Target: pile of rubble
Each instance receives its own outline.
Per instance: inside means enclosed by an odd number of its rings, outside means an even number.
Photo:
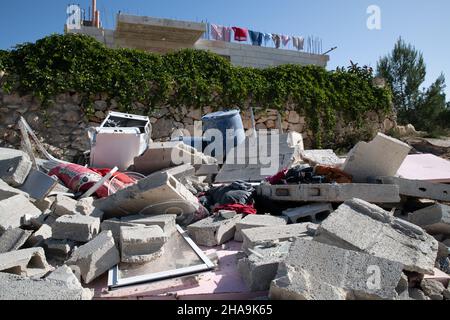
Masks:
[[[34,155],[18,150],[0,148],[0,299],[91,299],[95,293],[88,286],[119,264],[138,265],[155,263],[167,253],[166,243],[180,230],[185,230],[197,246],[216,247],[231,241],[242,242],[242,257],[236,266],[250,291],[268,291],[269,299],[402,299],[435,300],[450,299],[449,280],[450,214],[450,185],[402,178],[395,175],[412,148],[406,144],[382,134],[369,143],[361,142],[342,160],[330,150],[304,150],[301,135],[291,133],[278,136],[283,146],[280,152],[279,174],[271,176],[255,174],[256,178],[233,179],[241,169],[245,176],[259,168],[255,165],[218,165],[215,159],[179,141],[159,143],[150,142],[143,153],[135,157],[129,169],[140,174],[139,178],[109,169],[101,175],[84,167],[51,162],[34,159]],[[173,161],[173,153],[180,154],[181,164]],[[123,184],[112,183],[113,179],[120,180]]]

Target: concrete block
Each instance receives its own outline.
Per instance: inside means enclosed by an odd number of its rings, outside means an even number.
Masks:
[[[65,263],[73,270],[80,273],[84,283],[89,283],[96,278],[120,262],[120,255],[118,250],[115,245],[114,240],[110,231],[103,231],[91,241],[75,250],[70,259]]]
[[[141,263],[151,261],[160,256],[163,252],[163,247],[169,238],[160,227],[155,225],[149,226],[140,225],[135,227],[120,227],[120,234],[121,261],[128,263]]]
[[[0,180],[0,201],[4,200],[17,195],[23,195],[28,198],[29,196],[28,194],[18,189],[14,188],[10,186],[5,182],[1,179]]]
[[[45,198],[53,189],[58,183],[58,179],[55,177],[51,177],[44,173],[38,170],[32,169],[28,175],[23,185],[18,188],[23,191],[29,194],[33,198],[37,200],[41,200]]]
[[[332,204],[327,203],[319,203],[315,204],[306,205],[301,207],[288,209],[283,211],[282,214],[285,217],[292,223],[307,222],[319,223],[325,219],[333,210]],[[302,221],[307,220],[309,221]]]
[[[0,148],[0,178],[5,182],[14,187],[18,187],[22,185],[25,181],[31,169],[32,165],[31,161],[28,155],[23,151],[5,148]]]
[[[0,237],[0,253],[3,253],[18,250],[22,246],[23,246],[32,233],[32,231],[29,231],[18,228],[9,229],[4,232]]]
[[[256,187],[258,194],[277,201],[308,202],[343,202],[353,198],[357,198],[374,203],[400,203],[399,187],[396,185],[364,184],[311,184],[289,185],[272,185],[264,184]]]
[[[238,262],[238,269],[248,288],[253,292],[260,291],[268,291],[270,287],[271,282],[276,276],[279,264],[281,262],[285,259],[289,251],[292,242],[282,242],[269,247],[255,247],[252,253],[246,258],[240,259]]]
[[[30,216],[36,216],[36,217],[41,215],[41,211],[37,208],[30,202],[28,198],[23,195],[17,195],[0,201],[0,233],[1,233],[10,228],[16,228],[21,226],[21,220],[26,214]]]
[[[302,224],[283,225],[272,227],[267,227],[247,229],[242,230],[243,241],[242,250],[248,254],[250,254],[252,249],[253,249],[257,246],[270,246],[277,242],[290,241],[296,238],[301,237],[311,238],[311,236],[315,234],[308,228],[314,225],[311,223],[300,223]]]
[[[51,226],[47,224],[43,224],[39,229],[30,236],[27,242],[27,244],[34,247],[39,246],[41,246],[45,240],[51,238],[52,236],[52,228]]]
[[[317,165],[336,166],[341,165],[344,161],[339,158],[332,150],[322,149],[320,150],[304,150],[300,152],[302,159],[306,162],[313,166]]]
[[[441,234],[450,235],[450,207],[442,204],[438,204],[413,212],[408,215],[408,220],[413,223],[425,229],[428,233],[433,234]]]
[[[204,164],[202,165],[197,165],[196,167],[195,175],[200,176],[217,174],[219,172],[219,168],[218,164]]]
[[[164,172],[160,172],[151,175],[141,180],[136,184],[125,189],[120,190],[114,194],[106,198],[94,201],[94,206],[99,209],[105,212],[107,217],[113,217],[124,216],[132,214],[143,214],[148,215],[166,213],[172,213],[179,214],[181,209],[185,213],[194,213],[200,206],[196,197],[177,180],[169,174]],[[165,211],[161,211],[162,207],[158,204],[165,204]]]
[[[211,247],[215,246],[220,245],[232,239],[233,239],[236,229],[236,224],[242,219],[242,215],[237,215],[230,219],[224,219],[220,217],[212,216],[208,217],[188,226],[187,229],[190,235],[196,244]]]
[[[346,202],[330,215],[319,227],[315,236],[315,240],[346,249],[364,252],[382,258],[402,263],[407,271],[429,274],[433,274],[434,265],[437,256],[438,244],[436,240],[419,227],[406,221],[394,217],[388,212],[377,206],[359,199],[353,199]]]
[[[97,218],[102,219],[104,212],[94,206],[94,198],[92,197],[86,197],[88,198],[84,198],[77,201],[75,207],[76,212],[82,215],[89,216]]]
[[[0,254],[0,272],[3,272],[30,277],[40,277],[44,275],[53,269],[47,262],[43,248],[29,248]]]
[[[379,132],[378,135],[369,143],[363,142],[359,142],[349,153],[344,165],[344,171],[353,176],[353,181],[362,183],[367,182],[368,177],[391,176],[395,176],[398,170],[411,149],[411,147],[401,141],[385,135]]]
[[[440,282],[436,280],[430,279],[425,279],[423,280],[422,280],[420,285],[425,295],[429,297],[432,300],[443,300],[443,292],[445,289],[444,285]]]
[[[67,239],[75,241],[83,242],[87,242],[92,240],[98,233],[100,229],[100,220],[101,219],[87,216],[78,215],[68,215],[58,218],[52,226],[52,236],[53,238],[62,240]]]
[[[161,215],[144,216],[138,215],[129,216],[121,218],[121,221],[126,223],[139,225],[154,226],[152,225],[158,226],[162,229],[167,236],[170,236],[177,231],[176,226],[176,220],[177,216],[173,214],[165,214]]]
[[[0,273],[0,300],[91,300],[93,296],[93,292],[88,289],[84,289],[80,288],[74,289],[66,282],[53,279],[42,279],[44,280],[31,279],[16,275],[5,273]],[[66,280],[72,283],[70,279]]]
[[[0,253],[10,252],[11,251],[18,250],[21,246],[25,244],[26,241],[33,231],[24,230],[20,228],[16,228],[12,229],[8,229],[3,232],[0,231]]]
[[[288,220],[283,217],[279,217],[268,215],[248,215],[236,224],[236,231],[234,236],[234,240],[239,242],[243,242],[242,230],[246,229],[262,227],[265,227],[281,225],[286,225]]]
[[[77,210],[77,201],[69,197],[59,194],[58,194],[55,199],[53,206],[53,213],[58,216],[69,215],[71,215],[76,214]]]
[[[86,288],[85,290],[82,286],[79,280],[68,266],[62,265],[48,275],[45,279],[47,281],[59,283],[69,289],[77,290],[81,291],[83,296],[87,299],[91,299],[94,294],[93,290]]]
[[[400,263],[354,251],[345,250],[340,248],[298,238],[291,246],[286,259],[280,264],[276,278],[272,283],[269,294],[269,299],[322,300],[363,300],[374,299],[391,300],[396,299],[398,295],[396,289],[402,277],[402,264]]]
[[[425,181],[413,180],[404,179],[396,177],[378,177],[373,180],[377,183],[390,184],[395,184],[399,186],[399,193],[405,196],[421,198],[450,202],[450,185],[446,184],[434,183]]]

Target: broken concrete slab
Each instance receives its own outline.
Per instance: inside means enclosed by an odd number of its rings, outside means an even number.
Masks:
[[[212,247],[225,243],[233,238],[236,230],[236,224],[242,219],[242,215],[239,214],[230,219],[224,219],[220,217],[214,216],[208,217],[188,226],[187,229],[191,237],[196,244],[205,246]]]
[[[58,216],[71,215],[76,214],[77,210],[77,201],[69,197],[59,194],[57,194],[55,200],[53,204],[53,213]]]
[[[142,214],[149,215],[153,214],[172,213],[173,210],[175,214],[180,213],[180,210],[189,211],[187,213],[193,213],[199,209],[200,205],[197,198],[178,181],[172,176],[165,172],[159,172],[140,180],[137,184],[121,190],[108,197],[94,201],[94,206],[99,209],[105,212],[108,217],[118,217],[133,214]],[[157,204],[166,204],[165,211],[160,211],[162,207]]]
[[[30,248],[28,249],[23,249],[5,253],[0,254],[0,272],[3,272],[30,277],[39,277],[44,275],[53,269],[47,262],[43,248]]]
[[[1,179],[0,180],[0,201],[10,198],[17,195],[23,195],[28,198],[29,196],[28,194],[18,189],[12,187],[5,182]]]
[[[131,223],[123,221],[120,220],[122,219],[115,218],[111,218],[113,219],[108,219],[103,221],[101,224],[100,229],[102,232],[105,231],[111,231],[112,234],[115,242],[119,247],[120,244],[120,228],[123,226],[138,226],[138,224]]]
[[[177,216],[173,214],[164,214],[160,215],[155,215],[149,216],[137,215],[129,216],[121,218],[121,221],[126,223],[133,224],[150,226],[155,225],[161,227],[164,232],[167,236],[170,236],[177,231],[176,226],[176,220]]]
[[[100,229],[100,220],[101,219],[77,214],[75,215],[68,215],[58,218],[52,226],[52,236],[53,238],[62,240],[67,239],[80,242],[87,242],[92,240],[98,233]]]
[[[51,192],[58,182],[58,179],[55,177],[51,177],[44,173],[38,170],[32,169],[28,175],[23,185],[18,188],[23,191],[29,194],[33,198],[37,200],[42,200]]]
[[[29,231],[18,228],[9,229],[4,232],[0,237],[0,253],[3,253],[17,250],[23,246],[32,233],[32,231]]]
[[[74,272],[75,274],[79,273],[86,284],[90,282],[120,262],[120,255],[118,250],[115,245],[114,240],[110,231],[103,231],[91,241],[75,250],[70,259],[66,263]]]
[[[255,247],[247,258],[240,259],[238,262],[238,269],[246,284],[249,289],[254,292],[259,291],[268,291],[270,287],[271,282],[276,276],[279,264],[281,262],[285,259],[289,251],[292,242],[282,242],[269,247]]]
[[[51,226],[47,224],[43,224],[39,229],[30,236],[27,243],[31,246],[41,246],[45,240],[51,238],[52,236],[52,228]]]
[[[408,214],[408,219],[409,221],[425,229],[428,233],[433,234],[441,234],[450,235],[450,207],[442,204],[437,204]]]
[[[323,165],[337,167],[344,163],[344,160],[341,159],[335,154],[333,150],[325,149],[320,149],[318,150],[304,150],[300,152],[301,158],[306,162],[313,166],[318,165]]]
[[[407,156],[398,171],[397,176],[405,179],[426,181],[436,183],[450,183],[450,161],[432,154],[414,154]]]
[[[41,200],[34,201],[33,204],[39,209],[43,212],[48,211],[46,210],[51,210],[52,207],[54,202],[55,202],[56,198],[56,197],[51,196],[53,197],[48,197]]]
[[[94,198],[92,197],[88,197],[79,200],[76,202],[75,207],[76,212],[82,215],[89,216],[97,218],[102,219],[104,212],[94,206]]]
[[[288,220],[283,217],[279,217],[268,215],[248,215],[236,224],[236,231],[234,236],[234,240],[239,242],[243,242],[242,230],[247,229],[253,228],[274,226],[281,225],[286,225]]]
[[[421,198],[450,202],[450,185],[417,180],[411,180],[395,177],[378,177],[372,180],[377,183],[388,184],[395,184],[399,186],[399,193],[405,196]]]
[[[374,203],[400,203],[399,188],[397,185],[360,184],[311,184],[289,185],[273,185],[263,184],[256,187],[258,195],[264,196],[277,201],[306,202],[343,202],[353,198],[357,198]]]
[[[315,204],[306,205],[301,207],[288,209],[283,211],[282,214],[285,217],[292,223],[307,222],[319,223],[327,218],[329,214],[333,211],[333,206],[329,203],[317,203]],[[307,220],[309,221],[302,221]]]
[[[165,172],[171,175],[176,179],[179,180],[186,177],[195,175],[195,168],[190,163],[186,163],[188,164],[185,164],[174,167],[168,169],[164,169],[163,172]]]
[[[0,273],[0,300],[91,300],[94,294],[88,289],[74,289],[66,283],[62,281],[50,280],[44,279],[40,280],[27,278],[12,274],[4,273]]]
[[[349,152],[343,168],[344,172],[352,175],[354,182],[365,183],[369,177],[388,176],[395,176],[398,170],[411,149],[410,146],[397,139],[378,133],[376,137],[370,142],[360,142]]]
[[[14,187],[18,187],[22,185],[25,181],[32,167],[32,163],[29,156],[24,152],[19,150],[4,148],[0,148],[0,178],[5,182]]]
[[[318,300],[375,299],[392,300],[397,298],[396,288],[401,280],[403,267],[401,263],[396,262],[359,252],[347,250],[313,241],[301,239],[296,239],[292,245],[285,260],[280,263],[277,275],[270,288],[269,297],[274,299]]]
[[[375,205],[359,199],[348,200],[331,214],[319,227],[314,240],[346,249],[364,252],[382,258],[402,263],[407,271],[429,274],[433,274],[434,265],[437,256],[438,244],[436,240],[419,227],[406,221],[393,217],[390,213]]]
[[[443,300],[443,292],[445,289],[444,285],[440,282],[436,280],[430,279],[423,279],[420,285],[425,295],[427,296],[432,300]]]
[[[416,300],[430,300],[430,298],[425,295],[423,291],[417,288],[409,288],[408,290],[409,296],[411,299]]]
[[[159,226],[154,225],[150,226],[140,225],[135,227],[120,227],[120,234],[121,261],[128,263],[142,263],[151,261],[160,256],[163,252],[163,247],[169,238]]]
[[[32,204],[26,196],[22,195],[17,195],[0,201],[0,233],[1,233],[10,228],[16,228],[21,226],[21,222],[22,218],[26,214],[30,216],[36,216],[36,217],[41,215],[41,211]]]
[[[310,228],[315,224],[309,223],[302,223],[300,224],[283,225],[272,227],[266,227],[247,229],[242,230],[243,242],[242,249],[245,253],[250,254],[252,249],[253,249],[257,246],[270,246],[277,242],[289,241],[299,237],[303,237],[311,239],[314,234]]]

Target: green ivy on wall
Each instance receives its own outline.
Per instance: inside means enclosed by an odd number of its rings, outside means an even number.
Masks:
[[[316,145],[320,146],[323,140],[327,141],[333,138],[333,131],[338,114],[344,116],[348,121],[361,122],[365,113],[371,111],[385,114],[391,111],[391,92],[387,89],[374,87],[372,83],[373,75],[341,69],[329,71],[317,66],[284,65],[265,69],[246,68],[233,66],[229,61],[217,55],[206,51],[186,49],[164,55],[158,55],[137,50],[123,49],[110,49],[89,36],[71,34],[67,35],[52,35],[31,43],[19,45],[9,52],[0,51],[0,67],[6,70],[8,74],[2,88],[8,92],[17,91],[22,94],[34,94],[46,105],[51,105],[51,99],[58,94],[73,91],[80,93],[83,98],[83,104],[86,109],[91,108],[96,95],[102,93],[117,101],[122,111],[129,111],[132,102],[139,102],[148,107],[147,112],[162,105],[204,107],[209,106],[215,109],[236,107],[243,108],[249,106],[278,109],[283,112],[288,104],[294,105],[297,112],[307,117],[310,127],[316,135]]]

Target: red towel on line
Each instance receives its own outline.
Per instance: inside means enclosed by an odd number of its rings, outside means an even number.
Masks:
[[[237,41],[247,41],[248,34],[248,30],[244,28],[236,27],[232,27],[232,28],[234,32],[234,39]]]

